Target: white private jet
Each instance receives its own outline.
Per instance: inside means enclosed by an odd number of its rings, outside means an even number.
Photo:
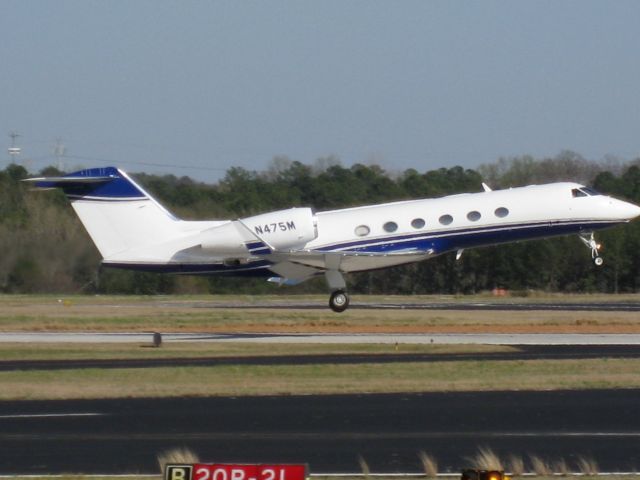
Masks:
[[[627,222],[640,215],[639,206],[609,197],[577,183],[554,183],[493,191],[484,183],[484,192],[453,195],[440,198],[405,201],[314,213],[311,208],[292,208],[235,220],[211,221],[188,221],[177,219],[124,172],[113,167],[82,170],[65,176],[27,179],[40,189],[62,188],[103,258],[104,266],[145,271],[205,275],[263,276],[280,284],[296,284],[319,275],[324,275],[331,293],[328,306],[337,313],[346,310],[349,304],[343,273],[371,270],[420,261],[448,252],[457,252],[457,258],[468,248],[567,234],[577,234],[589,249],[596,265],[602,265],[598,244],[592,235],[595,230]]]

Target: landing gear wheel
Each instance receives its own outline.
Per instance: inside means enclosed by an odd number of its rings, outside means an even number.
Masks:
[[[595,240],[594,233],[590,232],[591,233],[582,233],[578,236],[581,240],[591,251],[592,258],[596,266],[602,266],[604,262],[603,258],[599,256],[601,245]]]
[[[341,290],[337,290],[332,293],[329,300],[329,305],[331,309],[335,312],[339,313],[344,311],[348,308],[349,304],[349,297],[345,291]]]

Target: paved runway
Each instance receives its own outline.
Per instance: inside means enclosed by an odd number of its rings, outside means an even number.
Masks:
[[[442,472],[455,471],[471,463],[464,458],[475,453],[479,445],[489,447],[502,455],[520,455],[537,454],[551,461],[563,457],[572,468],[578,455],[593,456],[603,470],[634,470],[640,465],[640,390],[599,391],[451,393],[419,394],[162,399],[37,402],[0,402],[0,473],[50,473],[73,472],[90,473],[157,472],[156,454],[171,447],[187,447],[197,452],[202,460],[214,462],[308,462],[312,472],[358,472],[357,455],[363,455],[373,472],[419,472],[417,452],[423,449],[437,458]]]
[[[567,302],[507,301],[493,302],[489,301],[475,302],[457,302],[452,301],[432,302],[425,301],[420,303],[410,301],[405,303],[360,301],[356,298],[350,304],[350,309],[371,310],[460,310],[464,311],[473,310],[504,311],[617,311],[640,312],[640,301],[612,302]],[[195,308],[214,309],[288,309],[311,310],[319,309],[324,310],[328,308],[326,302],[297,301],[294,296],[281,301],[257,302],[250,303],[242,302],[195,302],[191,305]],[[162,302],[167,306],[185,306],[185,302]]]
[[[359,472],[358,455],[365,457],[373,472],[420,472],[420,467],[416,452],[423,449],[437,458],[442,472],[454,472],[471,464],[467,459],[480,446],[490,447],[503,456],[537,454],[551,461],[563,457],[572,469],[579,454],[595,458],[603,470],[636,470],[640,465],[640,390],[602,390],[574,392],[508,392],[322,396],[311,396],[70,401],[0,402],[0,473],[157,473],[156,454],[172,447],[190,447],[205,461],[228,462],[308,462],[312,473],[335,472]],[[523,335],[465,334],[386,335],[382,334],[189,334],[163,333],[163,342],[222,342],[490,344],[519,345],[518,351],[480,354],[412,355],[387,355],[384,361],[523,360],[533,358],[637,358],[640,354],[640,334],[527,334]],[[640,311],[640,303],[621,304],[427,304],[423,305],[365,304],[353,308],[532,310],[601,310]],[[127,342],[149,345],[152,334],[80,333],[2,333],[0,342]],[[31,361],[0,362],[0,371],[33,369],[159,367],[167,360],[146,360],[126,361],[111,360],[43,362]],[[169,364],[202,365],[253,363],[284,364],[305,361],[299,357],[173,359]],[[328,355],[308,358],[315,363],[349,363],[373,361],[365,355]],[[298,306],[269,305],[255,308],[326,308],[313,304]],[[206,305],[201,308],[235,308],[231,306]]]
[[[640,345],[640,334],[480,334],[322,334],[290,333],[283,334],[265,333],[162,333],[163,342],[183,342],[187,341],[228,343],[232,342],[255,343],[284,343],[309,344],[313,343],[330,344],[475,344],[500,345]],[[56,333],[34,332],[0,332],[0,343],[14,342],[21,343],[129,343],[152,344],[153,333]]]

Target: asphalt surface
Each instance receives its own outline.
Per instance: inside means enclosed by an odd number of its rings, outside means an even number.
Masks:
[[[442,302],[420,303],[413,302],[403,303],[395,303],[361,302],[354,299],[348,309],[371,310],[387,309],[392,310],[459,310],[463,311],[476,310],[503,311],[621,311],[640,312],[640,302],[522,302],[514,301],[492,302]],[[284,299],[280,302],[233,303],[215,302],[201,302],[193,303],[193,308],[216,309],[303,309],[307,310],[328,309],[327,303],[305,302]],[[166,305],[179,305],[167,301]],[[181,302],[179,306],[185,306]]]
[[[528,463],[528,454],[535,454],[549,460],[564,458],[572,468],[580,454],[597,460],[601,470],[635,470],[640,464],[640,390],[599,390],[594,391],[452,393],[372,395],[160,399],[69,401],[0,402],[0,472],[25,474],[74,472],[91,473],[157,472],[156,454],[172,447],[186,447],[195,451],[204,462],[307,462],[312,473],[359,472],[357,458],[360,454],[368,463],[372,472],[419,472],[420,466],[416,452],[424,450],[437,458],[441,472],[456,471],[473,463],[465,458],[473,455],[479,446],[489,447],[501,455],[522,455]]]
[[[552,461],[563,457],[573,469],[579,455],[595,458],[602,470],[635,471],[640,465],[640,389],[550,392],[485,392],[373,395],[261,397],[0,402],[0,474],[90,473],[158,473],[156,454],[173,447],[186,447],[195,451],[203,461],[251,463],[308,462],[312,473],[359,472],[358,455],[365,459],[374,473],[421,471],[417,451],[424,450],[438,459],[440,472],[455,472],[474,463],[468,460],[480,447],[488,447],[505,457],[511,454],[522,456],[528,469],[531,453]],[[0,371],[65,369],[70,368],[154,368],[171,365],[295,364],[308,363],[427,362],[435,361],[612,358],[637,358],[640,354],[640,335],[343,335],[193,334],[172,337],[168,334],[164,341],[211,341],[321,343],[486,343],[520,345],[516,352],[499,353],[427,355],[420,354],[376,356],[360,355],[327,355],[304,357],[238,357],[160,360],[0,361]],[[640,311],[640,303],[566,304],[505,304],[501,303],[433,304],[355,304],[352,308],[371,309]],[[48,335],[0,334],[0,341],[150,342],[150,335]],[[327,308],[316,304],[297,305],[254,305],[258,308]],[[234,308],[234,305],[206,304],[201,308]]]
[[[580,303],[571,302],[549,303],[504,303],[481,302],[477,303],[431,303],[419,304],[415,303],[407,304],[397,304],[393,303],[377,304],[357,304],[349,308],[364,309],[400,309],[423,310],[460,310],[464,311],[475,310],[504,311],[623,311],[640,312],[640,302]]]
[[[617,334],[585,333],[503,334],[489,333],[445,334],[427,333],[420,334],[374,333],[338,333],[334,334],[312,333],[180,333],[162,332],[162,343],[187,342],[231,343],[348,344],[443,344],[530,345],[640,345],[640,333]],[[137,343],[149,347],[153,342],[153,333],[82,333],[22,332],[0,332],[0,343]]]
[[[95,368],[109,369],[130,368],[147,368],[201,366],[266,365],[301,365],[405,363],[410,362],[419,363],[467,361],[507,361],[530,360],[573,360],[603,358],[640,358],[640,346],[627,345],[565,346],[540,346],[522,345],[512,351],[506,352],[460,353],[440,353],[436,354],[422,353],[357,354],[324,354],[257,356],[236,356],[185,358],[105,359],[73,360],[0,360],[0,371],[57,370]]]

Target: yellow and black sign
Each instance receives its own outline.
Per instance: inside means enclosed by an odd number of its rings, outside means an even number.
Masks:
[[[192,476],[193,469],[193,465],[181,464],[167,464],[165,467],[165,471],[164,480],[191,480]]]

